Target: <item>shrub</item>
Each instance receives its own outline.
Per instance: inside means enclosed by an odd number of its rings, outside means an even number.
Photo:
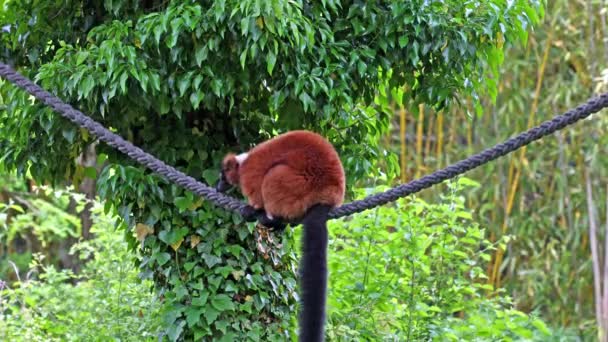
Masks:
[[[330,286],[328,302],[328,336],[333,340],[475,340],[518,339],[547,340],[551,333],[541,320],[513,309],[510,299],[501,292],[492,293],[492,288],[485,284],[486,277],[484,267],[496,245],[508,242],[508,237],[494,244],[484,238],[484,229],[471,221],[471,212],[465,209],[463,198],[457,194],[463,187],[475,185],[471,181],[463,178],[450,185],[451,191],[443,203],[431,204],[415,198],[401,199],[392,206],[381,207],[354,216],[350,219],[330,222]]]
[[[497,244],[508,242],[508,237],[494,244],[483,238],[484,230],[471,221],[471,213],[465,209],[463,197],[457,194],[465,187],[475,185],[462,177],[458,182],[451,184],[451,191],[443,203],[430,204],[416,198],[400,200],[392,206],[381,207],[346,219],[330,221],[330,282],[327,335],[332,340],[491,340],[502,339],[550,341],[552,333],[540,319],[514,309],[509,298],[501,292],[493,293],[485,283],[484,264]],[[148,280],[141,282],[124,239],[114,227],[114,218],[103,214],[98,203],[93,209],[94,225],[92,229],[94,239],[76,244],[73,249],[86,263],[81,274],[75,275],[70,271],[57,269],[45,263],[45,259],[38,254],[31,265],[30,276],[8,287],[6,283],[0,284],[0,338],[6,340],[46,341],[51,340],[117,340],[130,341],[151,340],[161,336],[173,339],[171,329],[166,337],[162,327],[163,319],[178,310],[199,310],[203,319],[213,314],[213,310],[202,310],[196,304],[188,306],[162,305],[149,290],[154,284]],[[293,248],[298,242],[291,233],[276,238],[271,246],[262,241],[259,250],[267,249],[269,257]],[[290,335],[295,333],[295,315],[291,316]],[[295,229],[295,236],[301,234],[301,229]]]
[[[138,341],[158,335],[160,330],[160,315],[162,306],[150,290],[152,285],[150,281],[139,282],[136,268],[131,260],[134,256],[129,251],[123,237],[113,227],[113,220],[101,213],[99,205],[94,208],[94,225],[91,230],[95,235],[94,239],[79,243],[73,247],[73,252],[78,253],[82,259],[88,259],[81,274],[75,275],[70,270],[57,270],[54,266],[45,264],[44,258],[39,254],[35,255],[28,277],[11,284],[2,282],[0,294],[0,339],[8,341],[47,341],[51,340],[74,341],[96,341],[105,340]]]

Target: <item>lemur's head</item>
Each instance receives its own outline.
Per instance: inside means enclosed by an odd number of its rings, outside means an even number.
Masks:
[[[229,189],[234,186],[238,186],[240,177],[239,172],[239,167],[243,160],[240,154],[239,157],[233,153],[228,153],[224,158],[222,162],[221,170],[220,174],[220,178],[217,184],[216,189],[221,192],[227,191]]]

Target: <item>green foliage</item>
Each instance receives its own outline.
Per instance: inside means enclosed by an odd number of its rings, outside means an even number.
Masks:
[[[488,64],[493,72],[501,64],[503,41],[525,40],[527,26],[538,21],[539,2],[515,1],[508,6],[502,1],[454,1],[438,3],[390,1],[370,4],[343,4],[331,1],[313,4],[279,1],[263,5],[258,2],[215,2],[207,8],[198,4],[174,3],[146,8],[118,1],[105,4],[106,10],[76,6],[72,9],[63,8],[66,26],[80,23],[76,19],[95,11],[96,25],[89,30],[85,39],[53,39],[45,52],[53,60],[32,71],[43,86],[69,100],[78,103],[81,108],[172,164],[186,164],[191,173],[199,175],[208,168],[208,156],[199,152],[221,149],[224,143],[246,145],[274,133],[275,126],[280,130],[308,127],[323,131],[347,155],[361,156],[345,160],[351,181],[372,172],[380,135],[387,128],[388,116],[380,107],[370,113],[360,101],[371,106],[380,84],[387,82],[392,86],[408,85],[409,90],[404,95],[417,101],[438,105],[450,99],[460,90],[475,92],[495,89],[495,77],[487,78],[483,71]],[[22,166],[27,161],[42,162],[49,151],[58,158],[53,164],[36,171],[38,177],[65,176],[53,170],[88,140],[86,134],[49,116],[47,110],[23,105],[29,100],[4,88],[10,97],[11,119],[3,120],[8,137],[15,139],[5,158],[9,165]],[[29,16],[42,19],[43,13],[29,12],[18,3],[9,2],[2,21],[13,30],[4,39],[18,53],[31,54],[49,39],[27,35],[22,31],[51,29],[46,20],[26,20]],[[45,149],[25,149],[37,141],[29,141],[32,130],[43,135],[36,138]],[[382,77],[378,70],[392,71],[389,77]],[[114,15],[124,17],[122,21],[110,20]],[[24,60],[19,65],[29,66]]]
[[[139,282],[137,270],[129,260],[133,257],[126,244],[113,228],[113,219],[99,213],[101,208],[94,208],[95,225],[91,228],[96,238],[75,245],[73,249],[82,259],[88,260],[82,272],[77,277],[69,270],[58,270],[49,264],[39,255],[33,261],[27,279],[22,279],[12,284],[3,283],[0,290],[0,339],[10,341],[83,341],[118,340],[129,341],[153,340],[160,332],[160,323],[161,304],[150,291],[152,283],[148,281]],[[71,285],[71,281],[78,281],[77,285]]]
[[[598,221],[604,222],[606,215],[608,168],[608,112],[602,112],[529,146],[521,160],[518,153],[484,166],[466,175],[485,185],[466,194],[470,208],[476,208],[473,219],[488,229],[489,236],[500,236],[505,232],[518,238],[510,244],[497,268],[501,280],[494,283],[503,288],[513,297],[516,307],[525,312],[536,310],[546,322],[576,330],[577,334],[568,340],[596,341],[597,337],[594,303],[592,261],[589,244],[589,221],[585,187],[586,171],[590,173]],[[446,152],[441,154],[409,155],[406,164],[413,170],[434,170],[507,139],[516,134],[579,105],[595,94],[608,90],[602,80],[596,77],[608,64],[607,26],[602,24],[605,19],[605,3],[557,0],[549,2],[544,24],[536,27],[527,47],[517,47],[506,52],[505,62],[501,69],[500,93],[494,105],[489,97],[483,100],[485,111],[484,117],[471,119],[472,107],[453,108],[445,114],[444,139],[433,140],[428,150]],[[432,121],[436,116],[426,113],[422,140],[439,138]],[[420,194],[429,202],[435,202],[446,191],[440,186]],[[407,135],[416,135],[416,122],[408,121]],[[513,210],[507,213],[506,206],[513,190]],[[604,229],[600,228],[600,241],[605,235]],[[407,146],[408,151],[416,147],[413,142]]]
[[[471,221],[472,214],[464,206],[464,200],[460,193],[476,184],[462,177],[457,183],[451,183],[451,193],[439,204],[431,205],[419,199],[399,200],[394,206],[378,208],[358,215],[349,220],[332,221],[330,228],[331,237],[329,261],[330,265],[329,316],[328,337],[339,340],[452,340],[528,340],[547,341],[552,333],[539,318],[514,310],[510,301],[501,291],[489,299],[486,295],[493,289],[485,284],[486,275],[484,268],[498,244],[507,243],[508,238],[494,244],[484,238],[484,229]]]
[[[541,320],[512,309],[508,298],[500,297],[490,300],[484,298],[484,286],[475,282],[485,278],[481,266],[495,246],[483,238],[483,230],[470,222],[471,215],[464,207],[460,192],[474,183],[462,178],[452,189],[452,193],[441,204],[431,205],[417,199],[411,201],[401,200],[392,207],[383,207],[348,220],[331,221],[330,285],[328,337],[334,340],[388,339],[435,340],[492,340],[508,338],[519,340],[558,340],[545,325]],[[76,244],[73,251],[89,262],[77,278],[69,271],[58,271],[38,257],[31,265],[35,279],[20,280],[1,290],[0,335],[3,339],[40,341],[55,340],[98,340],[117,339],[129,341],[152,340],[160,334],[161,314],[172,315],[174,307],[160,304],[149,291],[151,281],[138,282],[136,270],[128,260],[133,256],[112,226],[114,218],[101,214],[102,208],[97,204],[93,209],[95,224],[92,229],[95,239]],[[235,306],[228,296],[195,299],[186,311],[186,325],[215,314],[210,308],[202,309],[199,305],[207,301],[214,310],[227,310]],[[454,316],[464,311],[464,320]],[[69,281],[79,281],[75,286]]]
[[[8,260],[12,261],[18,269],[26,268],[31,261],[33,253],[39,253],[53,263],[57,261],[58,256],[62,251],[56,250],[61,241],[69,237],[76,237],[80,236],[81,224],[79,218],[66,213],[72,199],[83,204],[83,195],[74,193],[70,191],[55,191],[46,187],[41,187],[34,193],[27,192],[23,180],[18,177],[6,175],[0,175],[0,227],[0,278],[7,278],[7,272],[13,272],[13,267],[9,264]]]
[[[237,336],[246,335],[253,340],[262,339],[283,340],[288,328],[286,324],[294,308],[295,274],[290,267],[296,263],[295,256],[288,243],[281,245],[271,242],[272,248],[267,254],[259,254],[251,225],[245,225],[238,214],[219,211],[204,201],[182,191],[175,185],[167,186],[169,192],[159,189],[156,178],[145,176],[139,168],[117,166],[106,170],[100,177],[100,195],[106,197],[113,198],[118,207],[117,211],[121,216],[121,226],[135,225],[136,237],[130,234],[125,237],[134,246],[139,246],[145,254],[140,264],[143,279],[153,279],[159,286],[166,302],[172,304],[172,308],[164,317],[168,337],[174,341],[185,331],[190,331],[195,339],[214,334],[220,334],[229,340]],[[145,221],[138,221],[130,212],[148,210],[150,214]],[[131,209],[126,199],[139,193],[135,210]],[[264,262],[269,257],[274,263]]]
[[[53,191],[49,189],[45,189],[50,198],[48,200],[39,198],[32,198],[28,200],[29,209],[26,213],[22,207],[13,204],[6,207],[21,213],[13,218],[5,231],[0,234],[0,241],[8,244],[12,242],[17,235],[29,233],[33,234],[44,248],[49,242],[62,240],[69,236],[78,237],[80,228],[80,222],[78,218],[66,213],[66,209],[68,205],[69,197],[64,195],[64,191]]]
[[[0,36],[6,57],[47,88],[139,146],[195,177],[212,184],[217,176],[218,158],[229,149],[241,150],[278,133],[295,128],[313,129],[327,136],[342,154],[350,185],[383,172],[391,178],[397,174],[397,157],[380,153],[380,137],[389,130],[389,100],[411,100],[441,106],[453,100],[457,93],[495,92],[496,68],[502,61],[503,44],[525,40],[527,27],[537,22],[542,12],[539,1],[383,1],[379,2],[217,1],[182,2],[148,1],[119,1],[75,2],[71,7],[45,1],[5,2],[0,24],[11,31]],[[219,211],[153,175],[132,166],[132,162],[112,149],[100,146],[109,164],[100,175],[78,169],[72,161],[93,138],[3,82],[0,92],[0,161],[8,168],[30,173],[39,181],[61,182],[83,172],[97,178],[100,195],[108,201],[105,209],[116,212],[131,248],[141,248],[145,255],[140,264],[142,277],[154,280],[158,290],[174,308],[163,317],[169,339],[222,337],[229,340],[236,334],[262,340],[285,340],[295,308],[295,258],[289,242],[267,252],[258,252],[253,228],[243,223],[237,216]],[[488,67],[495,75],[486,78]]]

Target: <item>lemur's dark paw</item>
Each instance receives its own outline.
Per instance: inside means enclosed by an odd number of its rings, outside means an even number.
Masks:
[[[243,207],[240,211],[241,216],[243,217],[246,222],[252,222],[256,221],[259,214],[259,210],[257,210],[248,204],[247,206]]]
[[[287,224],[283,222],[283,220],[279,218],[270,218],[263,212],[259,214],[258,219],[259,223],[272,230],[273,231],[277,232],[281,232],[286,228]]]
[[[274,222],[267,227],[271,229],[271,231],[272,231],[276,233],[282,233],[285,229],[287,226],[287,224],[280,221],[276,221]]]

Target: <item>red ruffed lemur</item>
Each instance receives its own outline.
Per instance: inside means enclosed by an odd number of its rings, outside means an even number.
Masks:
[[[327,283],[327,253],[328,235],[326,222],[331,209],[342,204],[345,191],[345,179],[343,167],[335,149],[324,137],[312,132],[300,130],[286,133],[273,138],[256,146],[248,152],[237,155],[230,153],[223,159],[220,177],[217,187],[218,191],[225,191],[232,186],[238,186],[247,198],[253,212],[246,216],[255,217],[264,225],[281,231],[285,226],[284,222],[299,222],[303,223],[302,258],[300,268],[302,299],[302,311],[299,318],[299,341],[312,342],[323,341],[324,337],[325,310]]]

